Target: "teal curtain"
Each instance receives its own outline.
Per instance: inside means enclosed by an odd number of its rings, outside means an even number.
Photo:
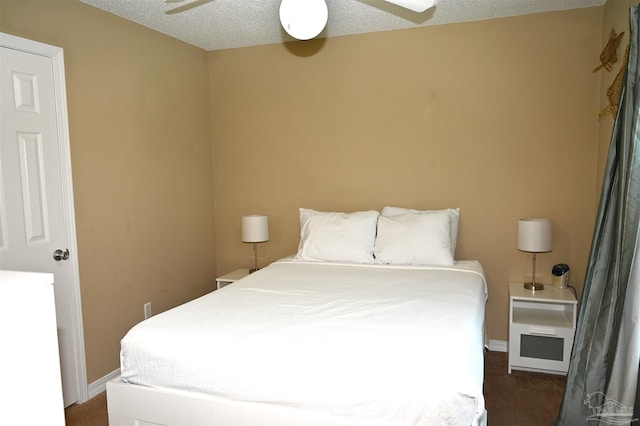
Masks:
[[[638,231],[640,220],[640,155],[638,150],[640,101],[638,60],[639,34],[639,5],[630,9],[630,35],[628,63],[613,131],[586,277],[563,401],[555,425],[585,425],[640,424],[635,418],[640,408],[635,406],[638,395],[638,384],[640,357],[640,280],[638,244]]]

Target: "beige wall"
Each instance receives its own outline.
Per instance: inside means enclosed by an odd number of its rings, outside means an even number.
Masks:
[[[549,281],[552,264],[563,262],[572,265],[572,282],[581,292],[594,222],[600,76],[592,73],[601,49],[603,8],[589,8],[521,17],[336,38],[300,43],[218,51],[209,53],[216,206],[217,264],[220,274],[251,263],[251,247],[241,242],[240,216],[257,212],[270,216],[271,240],[259,246],[263,264],[297,251],[298,231],[297,208],[349,211],[381,208],[388,204],[419,208],[460,207],[461,213],[457,259],[480,259],[489,280],[488,338],[507,341],[508,317],[508,280],[522,280],[531,270],[531,255],[517,250],[517,219],[523,217],[549,217],[554,223],[554,251],[538,255],[538,271]]]
[[[72,162],[85,338],[89,383],[119,368],[119,342],[128,329],[143,318],[143,304],[150,300],[156,313],[198,296],[212,289],[215,277],[211,151],[209,120],[207,60],[206,52],[75,1],[28,0],[0,0],[0,31],[62,47],[65,55]]]

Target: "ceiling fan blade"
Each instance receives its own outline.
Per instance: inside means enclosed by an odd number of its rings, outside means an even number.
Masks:
[[[195,0],[191,2],[177,7],[176,7],[165,12],[165,14],[169,15],[181,13],[213,1],[215,0]],[[177,0],[170,0],[166,3],[173,2],[181,2],[185,0],[175,1]]]
[[[423,12],[429,8],[433,7],[435,4],[435,0],[383,0],[385,1],[416,12]]]

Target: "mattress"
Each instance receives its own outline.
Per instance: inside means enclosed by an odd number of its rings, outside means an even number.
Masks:
[[[330,263],[306,263],[287,259],[276,262],[233,284],[148,319],[133,327],[121,341],[121,379],[128,383],[206,393],[229,399],[277,405],[384,424],[411,425],[415,424],[446,425],[474,424],[484,411],[483,382],[484,313],[487,289],[482,267],[475,261],[458,262],[452,267],[400,267]]]

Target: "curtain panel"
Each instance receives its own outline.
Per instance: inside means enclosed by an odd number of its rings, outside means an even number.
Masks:
[[[640,160],[638,150],[640,104],[638,58],[639,5],[630,9],[630,35],[628,63],[614,126],[587,270],[581,305],[563,400],[555,425],[596,425],[629,424],[639,424],[633,411],[640,409],[636,405],[640,357],[640,281],[638,245],[638,230],[640,219]]]

